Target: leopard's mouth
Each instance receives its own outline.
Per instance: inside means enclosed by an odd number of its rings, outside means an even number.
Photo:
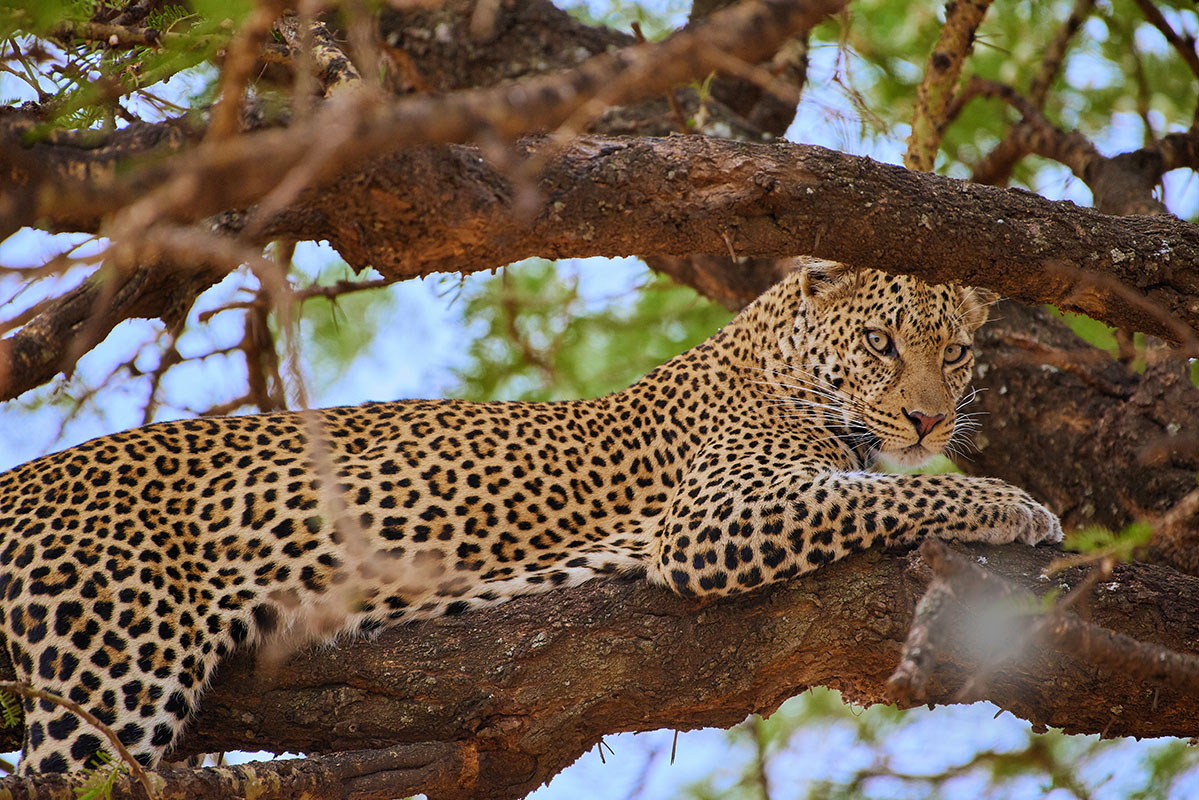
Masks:
[[[857,456],[862,468],[866,468],[872,465],[883,448],[883,440],[863,424],[850,422],[835,433],[846,447]]]

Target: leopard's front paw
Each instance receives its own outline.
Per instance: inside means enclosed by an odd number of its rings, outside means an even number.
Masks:
[[[994,536],[994,542],[1018,542],[1033,545],[1043,542],[1056,543],[1062,541],[1063,533],[1059,519],[1053,512],[1021,490],[1018,496],[996,505],[987,516],[993,516],[993,521],[990,526]]]
[[[1028,523],[1017,540],[1031,545],[1043,542],[1058,543],[1062,541],[1063,533],[1059,517],[1043,505],[1030,499],[1026,510],[1028,517]]]

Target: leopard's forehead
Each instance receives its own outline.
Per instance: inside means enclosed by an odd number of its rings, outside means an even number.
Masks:
[[[963,326],[961,315],[961,299],[953,286],[942,284],[930,284],[909,275],[895,275],[869,270],[860,274],[843,306],[847,318],[861,321],[863,325],[885,327],[910,339],[931,339],[951,335]]]

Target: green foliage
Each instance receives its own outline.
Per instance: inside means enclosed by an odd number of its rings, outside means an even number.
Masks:
[[[146,25],[162,32],[170,32],[176,24],[193,16],[187,8],[181,5],[167,5],[160,9],[151,12],[146,19]]]
[[[168,109],[179,110],[157,97],[163,82],[206,63],[225,47],[254,4],[248,0],[197,0],[190,11],[184,4],[169,4],[150,13],[137,27],[155,28],[161,36],[155,46],[113,46],[107,41],[85,39],[59,40],[52,35],[65,23],[88,23],[101,8],[109,9],[127,6],[126,0],[103,4],[89,0],[15,0],[0,11],[0,61],[9,66],[9,73],[23,79],[30,91],[37,95],[42,124],[26,135],[27,142],[35,141],[61,129],[80,130],[114,127],[117,119],[135,115],[154,118]],[[44,40],[36,46],[31,36]]]
[[[399,314],[393,295],[383,289],[344,293],[334,298],[315,296],[302,301],[299,315],[301,346],[315,389],[323,389],[341,378],[358,357],[368,350],[388,317]],[[340,281],[356,280],[350,266],[339,260],[324,265],[307,286],[329,286]]]
[[[17,696],[8,691],[0,690],[0,728],[9,728],[16,727],[21,724],[23,718],[20,703]]]
[[[128,765],[115,759],[105,751],[98,751],[92,758],[92,764],[85,770],[87,777],[83,785],[75,788],[77,800],[110,800],[116,779],[128,770]]]
[[[762,778],[780,796],[827,800],[888,800],[899,797],[933,798],[978,796],[1007,800],[1031,797],[1077,798],[1118,797],[1140,800],[1180,796],[1170,792],[1199,767],[1199,749],[1178,740],[1137,743],[1063,734],[1057,731],[1002,737],[1002,744],[966,746],[950,732],[979,725],[989,714],[985,707],[902,711],[878,704],[865,709],[846,704],[837,691],[816,688],[786,702],[768,720],[749,721],[728,731],[729,747],[723,760],[710,774],[686,787],[680,796],[694,800],[759,800],[763,797]]]
[[[600,308],[590,308],[579,290],[578,280],[562,276],[550,261],[532,260],[508,267],[499,275],[464,289],[464,317],[477,333],[468,348],[470,364],[456,371],[461,382],[456,394],[469,399],[556,400],[598,396],[626,387],[654,367],[703,340],[731,318],[726,310],[661,277],[648,277],[632,296]]]
[[[1063,546],[1067,549],[1081,554],[1114,558],[1123,561],[1130,561],[1138,549],[1147,546],[1152,535],[1152,526],[1145,522],[1135,522],[1118,532],[1114,532],[1106,528],[1095,526],[1071,532],[1066,535]]]
[[[1170,788],[1187,769],[1195,766],[1199,759],[1195,746],[1180,740],[1166,740],[1143,756],[1141,763],[1145,777],[1145,784],[1128,795],[1128,800],[1154,800],[1170,796]]]

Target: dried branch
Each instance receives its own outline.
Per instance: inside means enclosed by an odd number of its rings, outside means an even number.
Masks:
[[[946,624],[950,617],[947,608],[954,601],[952,587],[937,575],[928,586],[917,605],[899,663],[887,682],[888,690],[896,701],[905,705],[917,703],[923,697],[924,689],[935,667],[938,651],[942,642],[948,638],[950,626]]]
[[[255,9],[248,17],[226,49],[227,54],[220,74],[220,98],[213,108],[206,136],[212,142],[226,140],[238,132],[241,126],[241,114],[245,90],[254,73],[260,51],[269,38],[273,23],[288,5],[284,0],[258,0]]]
[[[1196,49],[1196,41],[1194,37],[1189,35],[1185,37],[1179,35],[1168,22],[1152,0],[1134,0],[1148,22],[1160,31],[1168,43],[1176,50],[1195,76],[1199,79],[1199,53]]]
[[[924,77],[918,91],[904,163],[909,169],[928,172],[934,168],[942,131],[958,83],[964,61],[972,50],[975,32],[982,21],[992,0],[957,0],[946,4],[946,20],[925,70]]]
[[[159,219],[197,220],[225,210],[250,206],[272,191],[291,171],[328,147],[331,138],[341,143],[312,173],[313,180],[334,176],[365,155],[390,152],[413,144],[514,138],[528,131],[558,127],[625,73],[639,76],[615,102],[626,102],[659,95],[677,84],[701,78],[714,68],[710,55],[720,52],[752,63],[770,54],[788,37],[805,31],[845,4],[842,0],[769,0],[737,6],[715,15],[709,24],[658,43],[632,46],[618,52],[596,56],[575,69],[555,76],[540,76],[493,89],[462,92],[444,97],[412,97],[399,101],[372,91],[334,97],[312,118],[285,129],[257,131],[214,146],[203,146],[162,166],[151,167],[132,176],[85,182],[41,183],[4,214],[0,229],[44,219],[93,219],[122,210],[121,231],[133,234]]]
[[[1163,560],[1192,575],[1199,575],[1199,488],[1192,491],[1176,503],[1157,519],[1154,528],[1151,546]]]
[[[1082,657],[1093,663],[1138,679],[1152,681],[1181,692],[1199,695],[1199,657],[1145,642],[1082,620],[1066,611],[1070,602],[1043,614],[1028,614],[1038,603],[1036,596],[953,552],[940,540],[926,540],[920,547],[920,557],[929,564],[940,582],[929,585],[934,598],[927,603],[922,599],[927,614],[914,620],[900,667],[887,682],[896,690],[896,696],[908,700],[918,698],[917,689],[927,683],[930,676],[918,670],[930,668],[934,660],[928,656],[929,641],[945,641],[944,629],[938,626],[938,616],[948,593],[967,604],[992,603],[1004,599],[1017,625],[1015,639],[1052,645]],[[1076,589],[1088,590],[1095,581],[1089,576]]]
[[[0,680],[0,691],[17,695],[31,700],[42,701],[66,709],[104,736],[130,774],[130,780],[137,782],[148,798],[157,798],[152,782],[144,767],[138,762],[113,730],[93,714],[75,701],[35,687],[23,681]]]
[[[1059,73],[1071,40],[1093,10],[1095,0],[1076,0],[1071,12],[1048,45],[1040,68],[1030,83],[1028,94],[1029,102],[1037,109],[1042,109],[1048,90]],[[976,165],[971,179],[975,182],[1006,187],[1013,166],[1028,152],[1010,129],[1004,139]]]
[[[135,27],[86,21],[77,21],[65,20],[54,25],[46,34],[50,38],[63,42],[82,41],[101,42],[112,48],[125,48],[137,46],[160,47],[165,45],[194,47],[198,42],[197,38],[189,34],[166,32],[150,27]]]

